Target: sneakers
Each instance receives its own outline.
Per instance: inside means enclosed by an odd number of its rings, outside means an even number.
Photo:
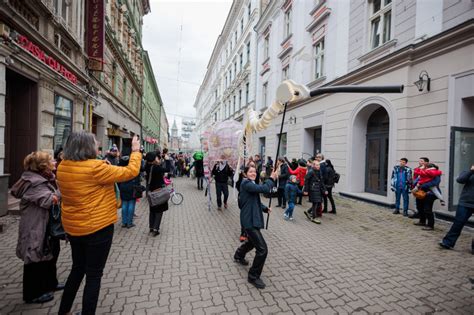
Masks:
[[[313,218],[315,219],[311,219],[311,222],[318,224],[321,224],[321,221],[317,219]]]
[[[289,220],[289,216],[285,213],[283,216],[285,220]]]
[[[222,211],[222,207],[218,207],[217,209],[218,211]]]
[[[134,223],[130,223],[132,224],[128,224],[127,227],[128,228],[132,228],[136,226]]]
[[[54,299],[54,295],[50,292],[44,294],[39,297],[29,301],[26,301],[26,303],[31,304],[33,303],[40,304],[48,302]]]
[[[228,207],[228,206],[225,202],[224,207],[226,210]]]
[[[312,220],[312,218],[309,212],[310,211],[305,211],[304,213],[308,219],[308,220]]]
[[[454,248],[452,247],[451,247],[445,244],[441,241],[440,243],[439,241],[439,245],[442,249],[446,249],[450,250]]]
[[[290,218],[289,216],[289,220],[292,221],[295,219],[291,216]]]
[[[256,287],[256,288],[260,289],[264,289],[266,286],[264,282],[259,278],[260,279],[250,279],[249,277],[248,282],[250,283]]]
[[[393,214],[400,214],[400,212],[397,208],[397,210],[393,211]]]

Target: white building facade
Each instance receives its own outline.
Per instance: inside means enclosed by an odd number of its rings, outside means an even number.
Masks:
[[[389,188],[392,167],[403,157],[409,158],[409,166],[416,167],[419,157],[427,157],[443,171],[441,187],[449,208],[455,209],[461,187],[454,182],[461,170],[470,168],[474,161],[474,3],[468,0],[455,1],[439,0],[428,1],[372,0],[339,1],[333,0],[305,1],[273,0],[264,8],[256,27],[258,41],[256,93],[256,108],[263,110],[274,100],[276,89],[283,79],[288,78],[314,89],[321,86],[342,85],[386,85],[403,84],[406,90],[401,94],[327,94],[288,106],[281,141],[281,154],[291,158],[308,158],[321,151],[334,165],[342,177],[335,190],[348,196],[393,206],[394,195]],[[280,114],[269,128],[254,135],[254,153],[275,157],[282,116]],[[413,83],[421,78],[425,81],[422,91]],[[428,91],[427,84],[428,76],[431,83]],[[437,202],[434,207],[441,208]]]
[[[215,122],[232,119],[241,121],[246,108],[255,106],[255,82],[257,78],[255,74],[256,45],[257,39],[254,29],[259,17],[260,0],[235,0],[232,5],[221,33],[217,40],[207,68],[207,72],[200,88],[194,104],[197,114],[197,123],[195,131],[200,135]]]

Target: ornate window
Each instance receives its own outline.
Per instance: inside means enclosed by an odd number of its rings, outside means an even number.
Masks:
[[[314,49],[314,76],[316,80],[324,75],[324,38],[319,41],[319,42],[315,44]]]

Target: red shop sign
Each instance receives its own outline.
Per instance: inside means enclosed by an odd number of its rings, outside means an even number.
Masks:
[[[103,71],[104,57],[104,44],[105,38],[104,33],[105,25],[105,15],[104,0],[89,0],[87,3],[87,51],[89,59],[88,69],[95,71]]]
[[[38,59],[47,65],[53,70],[60,74],[72,83],[77,84],[77,79],[76,75],[71,72],[66,68],[59,62],[52,57],[47,55],[43,50],[36,45],[31,42],[27,37],[23,35],[19,35],[16,40],[21,47],[29,52]]]

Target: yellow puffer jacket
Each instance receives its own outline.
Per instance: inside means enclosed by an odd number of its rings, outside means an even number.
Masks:
[[[61,219],[64,228],[67,233],[73,236],[81,236],[91,234],[109,225],[117,222],[117,202],[114,187],[114,183],[127,181],[138,176],[141,164],[142,154],[138,152],[133,152],[130,157],[129,163],[127,167],[112,166],[101,160],[92,159],[84,161],[76,161],[66,160],[62,161],[57,170],[57,180],[62,197]]]

